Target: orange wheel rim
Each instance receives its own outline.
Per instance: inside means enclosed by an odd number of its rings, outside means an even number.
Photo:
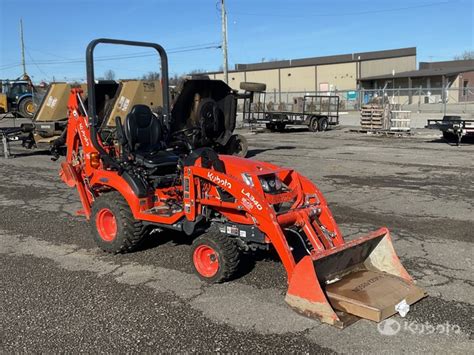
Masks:
[[[194,265],[199,274],[203,276],[209,278],[214,276],[218,272],[219,266],[218,255],[216,251],[212,247],[205,245],[199,245],[194,251],[193,255],[193,259]]]
[[[105,241],[109,242],[113,241],[116,237],[117,233],[117,224],[115,216],[111,210],[106,208],[102,208],[98,213],[96,217],[96,227],[100,237]]]

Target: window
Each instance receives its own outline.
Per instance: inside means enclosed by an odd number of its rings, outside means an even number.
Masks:
[[[463,96],[468,96],[469,92],[468,86],[469,82],[468,80],[464,80],[463,83]]]

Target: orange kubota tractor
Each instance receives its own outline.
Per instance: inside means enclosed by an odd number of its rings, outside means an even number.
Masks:
[[[358,318],[347,313],[363,316],[383,297],[391,298],[394,306],[377,317],[365,317],[376,320],[407,311],[406,307],[424,296],[423,291],[413,292],[414,282],[400,262],[393,248],[389,232],[385,227],[359,239],[345,241],[320,190],[308,179],[292,169],[279,167],[269,163],[226,155],[218,155],[212,148],[204,147],[193,150],[189,143],[196,131],[192,126],[170,133],[171,120],[169,103],[167,54],[159,44],[106,39],[97,39],[90,43],[86,52],[88,95],[86,103],[81,88],[72,89],[68,105],[69,114],[66,161],[62,161],[60,175],[68,186],[77,188],[83,208],[80,212],[89,220],[93,237],[101,249],[110,253],[131,252],[151,229],[181,231],[192,239],[191,258],[196,274],[205,281],[216,283],[228,280],[235,276],[242,254],[264,249],[276,251],[286,271],[289,285],[286,301],[296,311],[341,328]],[[157,117],[146,105],[135,105],[123,122],[117,117],[115,133],[103,132],[99,116],[100,104],[98,94],[102,89],[95,83],[93,60],[94,48],[101,43],[155,48],[161,58],[163,105]],[[350,292],[344,294],[343,288],[359,281],[358,286],[351,291],[363,295],[367,307],[362,312],[350,300]],[[383,290],[372,290],[373,285],[387,277],[391,286]],[[338,291],[336,285],[342,285]]]

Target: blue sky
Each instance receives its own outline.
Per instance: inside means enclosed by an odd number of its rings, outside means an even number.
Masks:
[[[288,59],[417,46],[419,61],[431,61],[448,60],[466,50],[473,50],[474,25],[473,0],[403,0],[393,1],[353,0],[314,1],[306,0],[281,1],[275,0],[227,0],[230,69],[237,63],[250,63],[273,59]],[[219,1],[213,0],[38,0],[0,0],[0,78],[13,78],[20,75],[19,19],[21,14],[24,24],[27,70],[35,80],[76,80],[85,78],[85,64],[82,62],[87,44],[93,38],[106,37],[159,42],[169,51],[170,74],[180,74],[196,69],[217,70],[222,62],[222,51],[216,48],[194,49],[217,46],[221,40]],[[99,76],[108,69],[114,70],[118,77],[135,77],[158,68],[154,56],[98,62],[96,72]],[[100,47],[95,57],[142,54],[147,51],[137,49]]]

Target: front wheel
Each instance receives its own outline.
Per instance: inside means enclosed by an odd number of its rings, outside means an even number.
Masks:
[[[127,202],[119,192],[114,191],[106,193],[96,198],[92,206],[90,224],[93,236],[96,243],[103,251],[114,254],[131,252],[137,247],[145,234],[145,228],[142,222],[135,220]]]
[[[240,258],[240,253],[235,241],[230,237],[224,235],[217,230],[211,230],[200,236],[192,242],[191,253],[191,260],[195,271],[200,278],[205,281],[211,283],[220,283],[231,279],[236,273],[238,269]]]
[[[35,110],[35,108],[32,97],[27,97],[23,99],[22,99],[19,105],[18,109],[23,118],[32,118],[34,114]]]

